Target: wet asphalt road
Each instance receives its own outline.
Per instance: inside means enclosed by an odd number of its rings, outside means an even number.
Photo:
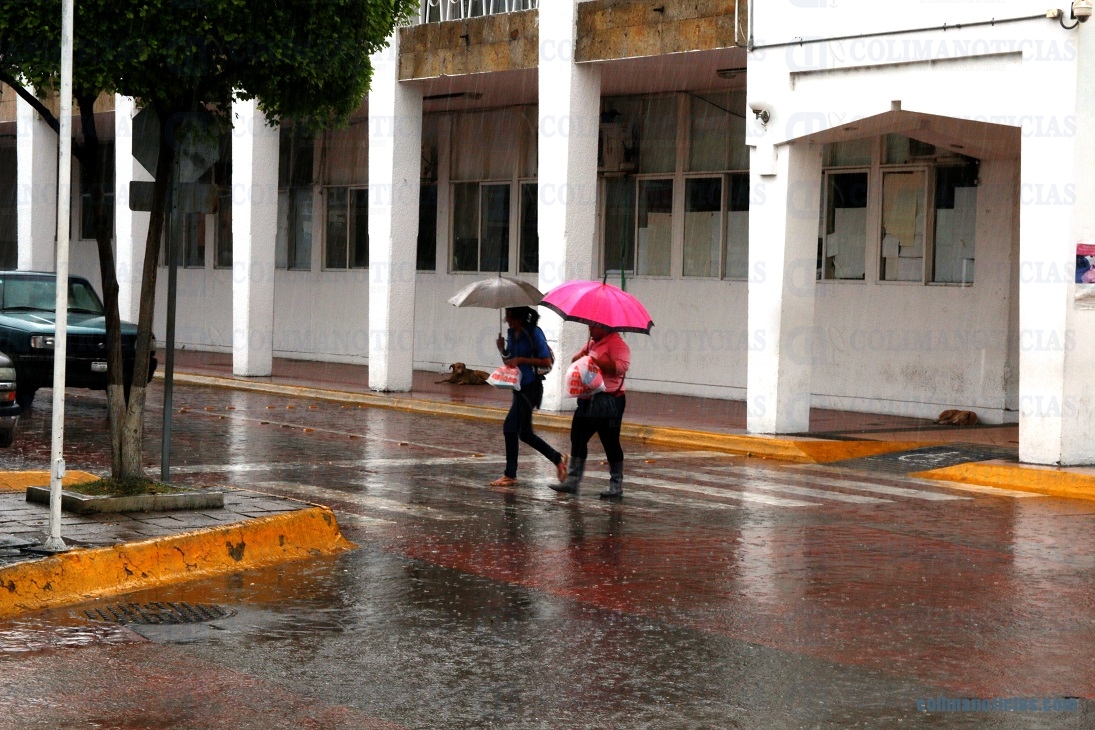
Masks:
[[[87,620],[82,606],[0,624],[0,728],[707,728],[922,727],[1079,728],[1095,726],[1092,702],[1080,699],[1078,712],[921,712],[919,698],[1095,698],[1093,579],[1095,575],[1095,504],[941,486],[894,475],[774,464],[720,455],[651,449],[627,443],[626,500],[616,506],[596,499],[608,473],[591,443],[591,474],[578,500],[548,490],[554,467],[524,450],[517,489],[487,487],[502,472],[500,425],[210,389],[178,388],[174,479],[189,484],[229,484],[329,504],[357,550],[338,556],[134,594],[125,601],[180,601],[225,605],[237,614],[211,623],[174,627],[121,627]],[[104,468],[106,407],[99,395],[74,391],[68,402],[69,468]],[[42,468],[48,460],[49,391],[43,391],[15,449],[0,455],[5,468]],[[158,386],[153,393],[146,446],[150,465],[158,464]],[[565,433],[545,431],[543,437],[566,451]]]

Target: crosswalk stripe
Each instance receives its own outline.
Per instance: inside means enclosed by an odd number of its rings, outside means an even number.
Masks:
[[[819,506],[817,503],[807,502],[744,491],[717,489],[691,484],[685,484],[636,476],[627,476],[624,484],[636,484],[664,489],[695,493],[724,498],[764,504],[769,506],[796,507]],[[586,479],[595,479],[606,481],[610,478],[606,474],[587,475]]]
[[[411,504],[375,496],[344,491],[312,485],[282,482],[261,482],[248,485],[248,487],[260,489],[264,486],[287,490],[299,496],[308,496],[323,500],[329,500],[351,504],[362,508],[406,514],[442,521],[458,521],[466,518],[462,515],[447,514],[431,507]]]
[[[705,478],[699,477],[694,473],[688,471],[664,468],[656,468],[644,470],[673,477],[683,478],[691,481],[723,486],[729,489],[735,489],[743,488],[782,492],[803,496],[856,504],[877,504],[892,503],[892,500],[878,498],[859,495],[851,495],[840,493],[813,489],[766,479],[754,479],[725,481],[714,478]]]
[[[340,468],[371,467],[397,467],[472,464],[493,464],[504,463],[505,459],[498,456],[463,456],[459,457],[445,457],[425,458],[421,457],[375,458],[344,460],[325,462],[325,466]],[[174,474],[212,473],[247,473],[300,468],[298,463],[260,462],[211,465],[184,465],[171,467]]]
[[[970,498],[956,495],[878,484],[850,479],[846,480],[805,474],[800,476],[813,484],[843,488],[853,491],[862,491],[930,501],[942,501],[965,500]],[[773,473],[750,467],[708,467],[704,471],[733,472],[757,478],[770,479]]]
[[[913,479],[915,483],[962,491],[971,492],[1001,497],[1020,498],[1034,498],[1048,496],[1043,494],[1013,490],[1004,488],[980,485],[976,485],[945,481]]]

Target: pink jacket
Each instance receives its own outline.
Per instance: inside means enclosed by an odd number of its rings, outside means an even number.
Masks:
[[[580,355],[592,354],[596,358],[601,361],[609,359],[616,363],[616,374],[611,376],[603,372],[604,385],[607,392],[614,394],[627,392],[623,385],[625,376],[630,364],[630,349],[619,333],[613,332],[595,342],[591,340],[581,351]]]

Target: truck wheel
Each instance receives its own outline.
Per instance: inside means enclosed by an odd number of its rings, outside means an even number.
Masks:
[[[30,410],[37,390],[28,388],[27,389],[17,388],[16,401],[21,408],[25,410]]]
[[[4,448],[9,447],[12,445],[14,438],[14,428],[12,431],[0,432],[0,448]]]

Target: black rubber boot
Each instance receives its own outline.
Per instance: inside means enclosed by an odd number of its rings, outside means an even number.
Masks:
[[[571,456],[569,463],[566,479],[562,483],[557,485],[551,483],[550,487],[557,492],[578,495],[581,480],[584,473],[584,467],[586,459]]]
[[[613,462],[609,464],[610,470],[610,480],[608,489],[600,493],[600,498],[605,499],[615,499],[622,498],[623,494],[622,486],[623,478],[623,461],[618,462]]]

